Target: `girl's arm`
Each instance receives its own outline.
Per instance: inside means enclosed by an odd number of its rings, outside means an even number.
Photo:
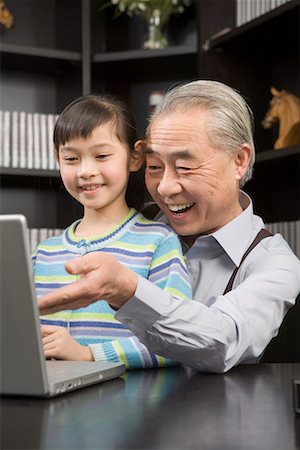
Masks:
[[[176,366],[178,363],[168,358],[154,354],[147,349],[145,345],[140,342],[137,337],[133,336],[118,339],[97,344],[91,344],[88,346],[92,353],[94,360],[99,361],[121,362],[125,365],[126,369],[138,369],[153,368],[171,366]]]
[[[183,256],[182,255],[180,242],[174,233],[170,232],[161,242],[154,254],[149,272],[148,279],[167,292],[171,294],[176,298],[181,299],[191,298],[192,294],[188,274]],[[92,351],[95,360],[123,362],[127,369],[161,367],[178,365],[178,363],[168,358],[156,355],[148,350],[145,345],[140,342],[137,337],[133,336],[110,341],[105,343],[88,345]]]

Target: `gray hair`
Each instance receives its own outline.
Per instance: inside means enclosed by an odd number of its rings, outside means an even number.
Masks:
[[[147,129],[147,136],[150,130],[152,122],[161,114],[171,112],[177,109],[186,109],[196,106],[202,107],[210,112],[208,120],[208,135],[211,142],[217,147],[229,152],[233,153],[243,144],[249,144],[252,149],[252,157],[248,168],[240,183],[240,187],[243,187],[246,182],[251,179],[255,160],[255,150],[253,138],[254,127],[253,122],[253,114],[249,106],[242,96],[234,89],[220,82],[208,80],[197,80],[186,84],[180,85],[167,92],[151,117],[149,125]]]

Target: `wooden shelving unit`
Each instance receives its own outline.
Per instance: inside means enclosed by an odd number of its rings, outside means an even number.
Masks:
[[[141,39],[141,24],[124,15],[115,20],[111,9],[99,14],[100,0],[74,0],[71,13],[67,0],[48,0],[46,7],[41,0],[30,0],[27,6],[35,17],[29,22],[32,37],[23,22],[18,35],[19,20],[24,19],[25,2],[19,12],[20,2],[12,0],[11,7],[15,14],[15,31],[3,33],[0,50],[4,77],[6,73],[28,76],[32,74],[51,79],[55,109],[50,113],[57,113],[73,98],[85,92],[88,85],[91,92],[113,92],[130,99],[136,114],[139,134],[142,135],[146,125],[148,110],[148,98],[151,90],[164,90],[177,83],[198,78],[211,78],[226,82],[241,91],[249,101],[255,116],[257,159],[254,179],[249,185],[250,193],[260,194],[255,184],[260,185],[260,174],[269,164],[275,178],[286,178],[282,173],[282,166],[292,165],[292,174],[299,163],[299,146],[278,151],[271,151],[274,133],[262,129],[260,123],[266,111],[270,97],[270,85],[289,89],[300,96],[299,69],[299,35],[300,9],[299,0],[293,0],[239,27],[235,27],[235,0],[202,0],[195,2],[194,8],[183,20],[179,39],[170,38],[170,46],[164,50],[150,51],[139,48]],[[18,176],[23,172],[7,169],[1,169],[1,175]],[[44,36],[42,27],[51,35],[49,21],[63,31],[52,31],[52,37]],[[26,176],[57,176],[53,174],[25,171]],[[174,21],[172,37],[177,25]],[[43,96],[43,85],[38,88]],[[260,214],[264,215],[264,210],[258,210]],[[111,39],[111,32],[116,39]],[[215,20],[207,20],[208,16]]]
[[[213,79],[225,82],[240,91],[247,99],[254,112],[257,156],[253,179],[246,186],[246,190],[253,197],[256,211],[268,222],[300,219],[300,145],[276,151],[272,149],[276,133],[262,129],[261,122],[268,107],[271,86],[289,90],[300,97],[300,0],[293,0],[240,27],[235,27],[236,0],[197,0],[183,17],[173,19],[169,29],[170,46],[164,50],[150,51],[141,49],[142,27],[138,20],[124,16],[114,20],[112,11],[108,9],[103,14],[99,13],[100,0],[72,0],[72,9],[69,0],[31,0],[24,2],[10,0],[9,5],[15,17],[15,29],[1,32],[1,58],[3,90],[4,94],[2,109],[12,109],[26,110],[21,101],[30,103],[31,112],[59,113],[70,100],[84,93],[93,92],[112,92],[130,100],[137,118],[138,133],[142,136],[147,122],[149,93],[154,90],[164,90],[175,84],[199,78]],[[81,208],[71,200],[62,187],[57,171],[49,171],[1,168],[1,213],[20,212],[27,215],[30,227],[64,227],[81,214]],[[289,357],[293,356],[292,348]]]
[[[293,0],[239,27],[235,27],[236,0],[199,0],[198,5],[199,29],[199,75],[203,78],[210,78],[225,82],[241,92],[249,102],[255,118],[256,161],[252,180],[246,184],[245,189],[253,198],[255,211],[268,223],[300,220],[300,145],[277,150],[273,149],[277,130],[271,131],[263,129],[261,122],[267,110],[271,98],[270,87],[274,85],[278,89],[285,89],[300,97],[300,0]],[[299,361],[300,330],[298,325],[300,318],[299,300],[297,306],[290,311],[280,331],[279,338],[272,341],[265,354],[263,361]],[[205,20],[211,16],[215,19],[210,21]]]

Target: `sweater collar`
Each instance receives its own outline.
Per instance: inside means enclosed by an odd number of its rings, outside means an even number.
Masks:
[[[105,247],[114,241],[122,236],[132,224],[140,213],[132,208],[126,216],[111,230],[107,233],[102,234],[85,239],[85,238],[76,236],[76,229],[78,225],[82,220],[80,219],[71,224],[64,232],[62,237],[64,246],[70,251],[83,255],[83,254],[99,250]]]

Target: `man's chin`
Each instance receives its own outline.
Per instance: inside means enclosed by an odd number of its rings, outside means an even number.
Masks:
[[[192,234],[192,230],[190,230],[187,226],[183,224],[179,224],[178,221],[172,220],[172,218],[168,217],[168,223],[171,228],[175,231],[175,233],[181,236],[185,236],[187,237],[191,235]]]

